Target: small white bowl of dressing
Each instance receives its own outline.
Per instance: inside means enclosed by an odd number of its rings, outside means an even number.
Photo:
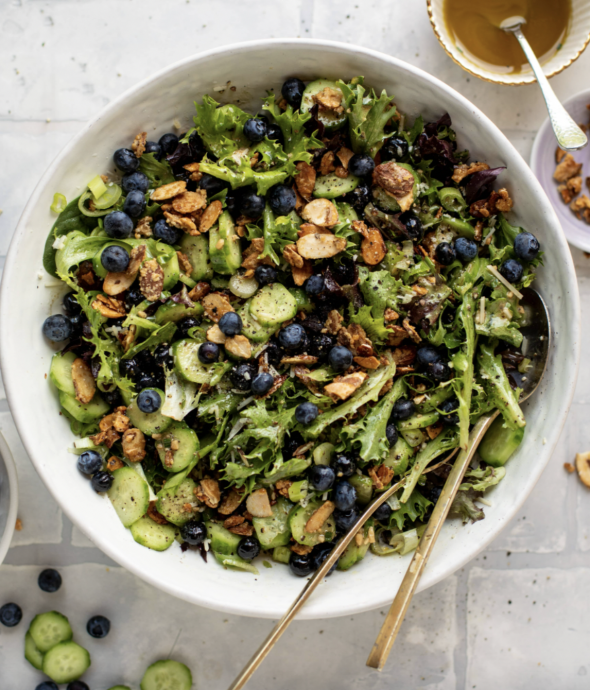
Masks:
[[[492,0],[477,3],[472,0],[427,0],[427,8],[434,32],[445,51],[454,61],[471,74],[490,82],[509,85],[520,85],[534,83],[536,79],[515,37],[497,28],[502,20],[515,15],[526,17],[527,22],[523,30],[539,59],[546,77],[552,77],[571,65],[582,53],[590,40],[590,3],[584,0]]]
[[[17,480],[16,468],[12,454],[1,432],[0,433],[0,564],[1,564],[9,548],[16,524],[18,499]]]

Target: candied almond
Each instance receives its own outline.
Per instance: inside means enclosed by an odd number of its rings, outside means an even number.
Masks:
[[[89,366],[82,358],[76,358],[72,364],[71,369],[71,373],[75,391],[75,396],[77,400],[84,404],[89,403],[94,397],[96,390],[96,383]]]
[[[222,202],[218,200],[215,200],[208,205],[203,214],[200,220],[199,227],[199,231],[202,233],[207,232],[217,221],[222,212]]]
[[[265,517],[271,517],[273,513],[271,507],[267,491],[263,488],[260,488],[249,495],[246,501],[246,507],[249,513],[254,517],[264,518]]]
[[[307,221],[321,227],[331,227],[337,224],[339,219],[338,212],[333,202],[327,199],[315,199],[306,204],[301,213],[302,218]]]
[[[320,259],[329,258],[335,256],[346,248],[347,240],[341,237],[337,237],[332,234],[323,234],[313,233],[315,234],[305,235],[297,240],[297,249],[299,254],[306,259]]]
[[[243,335],[238,335],[227,338],[224,343],[225,350],[232,355],[244,359],[249,359],[252,354],[252,349],[251,344],[247,337]]]
[[[217,324],[221,317],[226,313],[235,311],[231,305],[228,296],[219,292],[214,292],[206,295],[201,302],[208,317]]]
[[[186,182],[181,180],[182,181],[176,181],[159,187],[154,190],[150,196],[151,200],[156,201],[171,199],[186,190]]]
[[[195,191],[185,191],[175,197],[172,201],[172,207],[177,213],[184,214],[188,214],[200,209],[205,208],[206,204],[206,191],[202,189]]]

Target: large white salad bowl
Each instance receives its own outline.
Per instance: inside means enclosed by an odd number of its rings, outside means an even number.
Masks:
[[[56,393],[46,379],[53,351],[40,333],[44,318],[59,310],[60,288],[45,286],[55,281],[41,275],[43,245],[54,218],[49,208],[55,191],[74,199],[94,175],[111,170],[113,150],[131,143],[136,133],[147,130],[149,139],[157,139],[178,120],[183,128],[192,124],[193,102],[208,93],[222,102],[234,102],[255,114],[268,88],[278,92],[285,77],[295,75],[307,81],[319,77],[348,79],[363,74],[366,83],[395,95],[397,104],[411,122],[420,113],[428,121],[450,112],[461,148],[469,148],[473,159],[508,168],[500,178],[516,202],[511,221],[535,232],[545,252],[545,267],[539,271],[538,286],[548,304],[556,336],[547,371],[539,390],[526,406],[527,430],[524,443],[508,465],[507,478],[494,490],[485,520],[464,527],[456,520],[447,522],[419,587],[428,588],[464,565],[496,537],[533,489],[557,442],[573,394],[579,355],[579,300],[572,258],[553,209],[529,167],[497,127],[470,102],[434,77],[401,61],[367,49],[331,42],[292,39],[256,41],[205,52],[163,69],[111,103],[70,142],[43,176],[26,207],[12,241],[4,271],[0,301],[0,332],[1,366],[10,405],[24,445],[44,482],[67,515],[97,546],[117,562],[156,587],[195,604],[242,615],[279,618],[304,583],[281,565],[261,569],[260,576],[225,570],[213,561],[206,564],[195,551],[183,552],[175,545],[164,553],[153,552],[133,542],[130,532],[121,525],[108,499],[93,492],[88,481],[75,468],[75,456],[67,452],[73,440],[67,421],[60,416]],[[382,606],[392,599],[410,557],[369,557],[347,573],[335,573],[319,588],[301,614],[302,619],[341,616]]]

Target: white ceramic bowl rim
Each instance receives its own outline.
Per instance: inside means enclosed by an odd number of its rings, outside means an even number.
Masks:
[[[16,524],[18,504],[18,485],[16,468],[12,453],[2,433],[0,431],[0,462],[3,462],[6,469],[6,475],[8,482],[9,503],[6,518],[6,522],[4,532],[0,534],[0,564],[2,563],[9,548]]]
[[[442,92],[465,111],[465,118],[473,120],[470,124],[487,130],[492,138],[504,147],[504,153],[510,158],[518,173],[535,192],[548,225],[557,228],[558,224],[554,213],[540,186],[520,156],[496,126],[468,100],[434,77],[400,60],[368,49],[336,42],[292,39],[269,39],[226,46],[189,57],[160,71],[118,97],[80,131],[53,162],[38,184],[22,214],[8,253],[0,296],[0,314],[4,327],[0,329],[0,361],[8,395],[15,421],[25,447],[42,478],[69,518],[104,552],[132,572],[156,587],[197,604],[236,614],[273,618],[280,616],[289,602],[283,608],[275,603],[271,605],[260,599],[228,601],[218,594],[212,599],[195,587],[190,591],[160,577],[150,570],[142,570],[125,550],[114,546],[105,531],[89,534],[82,518],[59,495],[58,489],[48,481],[46,459],[36,454],[35,445],[29,438],[30,420],[25,402],[18,393],[19,376],[13,365],[16,353],[8,353],[9,336],[6,329],[11,296],[8,286],[16,278],[18,266],[15,260],[20,244],[25,242],[27,225],[42,193],[62,160],[103,117],[119,108],[122,103],[143,90],[147,93],[152,83],[165,75],[169,77],[186,66],[214,56],[246,54],[251,51],[282,47],[296,51],[306,46],[344,55],[350,60],[357,56],[372,59],[383,70],[392,67],[431,87],[434,92]],[[548,450],[554,447],[566,417],[573,394],[579,356],[579,299],[573,266],[565,240],[557,237],[557,251],[565,267],[561,280],[568,295],[568,310],[576,316],[571,326],[572,339],[567,360],[568,374],[573,380],[564,383],[561,395],[563,406],[561,414],[553,419],[553,427],[546,431]],[[421,589],[431,586],[468,562],[491,541],[523,503],[549,458],[548,453],[544,460],[532,466],[527,476],[526,490],[516,497],[505,514],[506,518],[500,526],[485,528],[476,543],[434,571],[427,569],[421,583]],[[330,617],[351,614],[384,605],[394,593],[388,590],[375,592],[364,587],[362,599],[341,596],[324,605],[320,592],[316,593],[302,614],[302,618]],[[363,570],[347,573],[349,587],[357,590]],[[471,532],[470,526],[463,528],[466,535]]]

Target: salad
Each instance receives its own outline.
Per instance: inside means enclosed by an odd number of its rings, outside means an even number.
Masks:
[[[107,493],[118,516],[137,543],[156,550],[194,547],[226,567],[256,572],[255,557],[287,564],[294,575],[307,576],[327,557],[339,535],[349,530],[366,504],[396,481],[401,486],[356,536],[337,564],[344,571],[372,552],[380,556],[409,553],[416,546],[449,471],[448,453],[467,444],[471,426],[482,414],[498,408],[501,413],[481,446],[480,457],[468,470],[451,512],[465,522],[485,517],[477,499],[506,475],[505,463],[523,439],[525,420],[519,405],[520,385],[530,363],[521,351],[524,310],[518,303],[542,259],[537,238],[506,220],[513,203],[506,188],[494,189],[503,168],[492,168],[460,149],[448,113],[428,124],[418,115],[411,124],[385,91],[378,93],[359,78],[343,81],[286,79],[279,95],[270,90],[256,116],[205,95],[197,105],[193,128],[180,136],[167,132],[155,143],[142,131],[114,154],[114,169],[89,181],[85,193],[68,203],[56,193],[53,209],[60,212],[45,245],[44,268],[68,286],[62,313],[50,316],[42,326],[45,337],[64,346],[53,357],[49,376],[76,439],[77,466],[95,491]]]

